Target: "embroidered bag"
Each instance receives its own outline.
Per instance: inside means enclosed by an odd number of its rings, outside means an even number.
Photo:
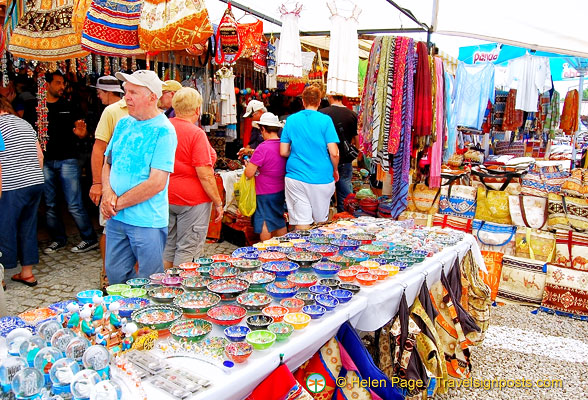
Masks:
[[[500,224],[505,224],[509,225],[512,224],[512,220],[510,216],[509,203],[509,197],[508,193],[504,191],[490,190],[480,186],[477,190],[477,205],[475,217],[477,219]]]
[[[433,222],[434,216],[430,214],[420,213],[422,212],[408,211],[403,211],[398,217],[398,221],[409,220],[414,220],[414,224],[417,226],[429,227],[433,226]]]
[[[436,189],[431,189],[424,183],[410,185],[407,201],[407,211],[416,211],[427,214],[434,214],[438,211],[439,203],[440,188]]]
[[[499,155],[511,155],[515,156],[520,157],[524,156],[525,152],[525,143],[522,141],[513,141],[515,142],[507,141],[497,141],[494,146],[494,154]]]
[[[541,197],[547,197],[548,193],[559,193],[564,183],[569,176],[569,172],[560,170],[559,165],[540,167],[535,164],[531,167],[530,167],[528,172],[522,179],[521,190],[521,194],[525,195]]]
[[[571,174],[567,180],[562,184],[561,189],[561,193],[568,196],[581,198],[588,199],[588,173],[586,169],[577,168],[572,170]]]
[[[195,45],[205,43],[214,33],[209,18],[207,9],[203,0],[145,0],[142,8],[138,30],[138,36],[141,49],[147,52],[179,50],[188,49]]]
[[[584,199],[563,196],[553,193],[549,193],[548,198],[548,226],[550,230],[573,230],[577,232],[583,232],[588,230],[588,200]]]
[[[556,243],[554,234],[553,233],[525,227],[518,227],[515,239],[515,255],[519,257],[547,262],[551,262],[555,252]]]
[[[447,215],[469,219],[473,219],[476,211],[476,189],[470,186],[458,185],[451,185],[442,187],[439,205],[439,214]]]
[[[461,231],[468,233],[472,233],[472,219],[440,214],[435,214],[433,218],[433,226],[437,226],[443,228],[449,228]]]
[[[584,271],[547,264],[545,287],[541,304],[541,310],[562,315],[588,320],[588,271]]]
[[[229,3],[227,8],[225,11],[217,29],[217,39],[215,60],[217,64],[234,63],[239,57],[242,51],[243,47],[240,37],[237,24],[231,9],[231,4]]]
[[[515,303],[527,305],[540,305],[542,300],[546,276],[544,270],[545,262],[510,256],[504,256],[499,287],[498,290],[497,301],[501,301],[509,303]]]
[[[471,169],[472,182],[472,186],[476,188],[480,187],[484,187],[489,190],[504,191],[511,195],[516,195],[520,194],[521,186],[521,177],[525,172],[517,172],[513,170],[506,170],[502,167],[498,168],[487,168],[483,166],[477,166]]]
[[[506,255],[510,255],[514,254],[515,244],[515,234],[517,230],[517,227],[510,225],[500,224],[474,219],[472,226],[472,233],[476,238],[481,250],[499,252]]]
[[[480,332],[472,332],[468,337],[474,346],[482,343],[489,325],[490,318],[491,296],[491,292],[489,286],[481,279],[479,267],[475,261],[470,249],[461,261],[461,277],[463,290],[462,291],[461,303],[473,318],[476,324],[480,328]]]
[[[502,267],[503,254],[499,252],[489,251],[482,250],[481,253],[484,260],[484,263],[488,272],[486,273],[480,272],[483,280],[490,289],[490,297],[492,301],[495,300],[498,292]]]
[[[588,234],[578,233],[570,230],[568,231],[557,231],[555,237],[556,235],[555,255],[552,264],[564,267],[577,269],[578,270],[588,271]]]
[[[548,213],[547,203],[547,199],[542,197],[528,196],[519,195],[515,196],[510,195],[509,198],[509,209],[513,225],[537,229],[541,229],[546,225]]]

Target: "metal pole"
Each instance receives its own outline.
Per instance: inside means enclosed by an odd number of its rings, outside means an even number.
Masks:
[[[282,26],[282,25],[281,21],[275,19],[250,8],[239,3],[231,0],[218,0],[228,4],[229,3],[234,7],[258,17],[273,24],[280,26]]]
[[[429,30],[429,27],[425,24],[421,22],[413,15],[411,11],[400,6],[392,0],[386,0],[386,1],[397,9],[403,14],[413,21],[414,22],[423,27],[427,30]]]

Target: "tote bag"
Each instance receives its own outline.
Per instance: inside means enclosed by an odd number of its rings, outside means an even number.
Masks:
[[[515,238],[515,256],[534,260],[538,260],[547,262],[551,262],[555,253],[556,243],[555,235],[553,233],[529,228],[523,227],[518,227]]]
[[[437,212],[439,205],[439,201],[440,189],[431,189],[426,184],[418,183],[410,186],[407,201],[407,211],[415,211],[427,214],[434,214]]]
[[[477,206],[475,216],[476,219],[502,224],[512,224],[512,220],[510,216],[509,201],[509,196],[507,192],[495,190],[488,190],[484,187],[478,187],[477,192]]]
[[[588,228],[588,200],[584,199],[563,196],[553,193],[549,193],[548,198],[548,228],[552,230],[573,230],[577,232],[585,232]]]
[[[562,315],[588,320],[588,271],[584,271],[547,264],[545,287],[541,304],[541,309],[548,312],[553,312]]]
[[[499,252],[506,255],[513,255],[515,248],[515,236],[517,229],[515,226],[502,224],[493,223],[481,220],[474,220],[472,224],[472,232],[482,250],[489,251]]]
[[[561,193],[568,196],[581,198],[588,199],[588,173],[586,169],[577,168],[572,171],[568,179],[567,178],[561,187]]]
[[[473,219],[476,211],[476,189],[470,186],[458,185],[450,185],[441,189],[441,193],[439,205],[439,212],[440,214],[452,216],[469,219]]]
[[[556,242],[555,247],[555,255],[552,264],[584,271],[588,271],[588,234],[579,233],[569,230],[571,231],[557,231],[555,237]]]
[[[559,165],[540,167],[536,165],[533,165],[522,179],[521,190],[521,194],[531,196],[546,197],[550,193],[559,193],[564,183],[569,176],[569,172],[560,170]]]
[[[517,195],[519,196],[509,196],[509,206],[510,214],[513,225],[537,229],[541,229],[546,225],[548,213],[547,203],[547,199],[542,197]]]
[[[449,228],[461,231],[468,233],[472,233],[472,219],[440,214],[435,214],[433,218],[433,226],[444,228]]]
[[[541,303],[545,286],[546,275],[544,271],[545,262],[532,260],[510,256],[504,256],[500,282],[498,290],[497,301],[503,301],[509,303],[514,303],[539,306]]]

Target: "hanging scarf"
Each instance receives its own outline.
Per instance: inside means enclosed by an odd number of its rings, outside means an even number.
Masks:
[[[550,139],[555,137],[555,132],[558,126],[560,121],[559,106],[560,99],[560,95],[557,91],[553,91],[550,104],[549,104],[546,115],[543,127],[543,132],[549,135]]]
[[[560,128],[568,135],[575,133],[578,129],[578,117],[579,97],[578,90],[575,89],[568,92],[565,99],[563,111],[561,117]]]
[[[376,82],[378,74],[380,54],[383,40],[383,37],[380,36],[375,38],[370,51],[369,62],[368,69],[366,75],[360,108],[358,120],[358,126],[360,145],[363,153],[371,157],[372,155],[372,137],[373,133],[372,129],[373,111],[375,96]]]
[[[402,101],[404,93],[404,77],[406,70],[406,65],[405,61],[408,50],[408,41],[404,38],[397,38],[395,53],[396,53],[394,71],[394,80],[392,102],[392,108],[391,112],[389,133],[388,152],[393,155],[397,153],[400,145],[400,134],[402,122]]]
[[[442,160],[443,138],[443,134],[445,126],[444,121],[444,109],[443,105],[445,96],[444,89],[444,78],[443,63],[442,59],[438,57],[434,57],[434,67],[436,79],[435,104],[436,124],[436,129],[435,133],[436,139],[430,151],[430,164],[429,187],[434,188],[440,187],[441,183],[441,168]]]
[[[451,156],[456,152],[457,130],[454,121],[452,96],[454,84],[454,77],[445,70],[445,85],[446,89],[445,96],[445,114],[447,129],[447,142],[443,157],[444,161],[448,161]]]
[[[504,113],[504,117],[502,126],[502,130],[507,131],[515,131],[523,125],[523,111],[515,109],[517,89],[511,89],[508,94]]]
[[[415,93],[414,126],[414,132],[417,137],[431,135],[432,117],[432,96],[431,91],[432,87],[427,48],[426,43],[420,42],[417,45],[417,61],[415,85]]]

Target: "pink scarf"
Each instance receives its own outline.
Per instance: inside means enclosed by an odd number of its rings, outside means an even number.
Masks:
[[[436,140],[430,151],[430,169],[429,186],[432,188],[440,187],[441,183],[441,170],[442,156],[444,137],[445,124],[444,107],[444,100],[445,96],[444,89],[444,78],[443,61],[439,56],[434,58],[435,64],[436,83],[437,82],[435,103],[436,105]]]

